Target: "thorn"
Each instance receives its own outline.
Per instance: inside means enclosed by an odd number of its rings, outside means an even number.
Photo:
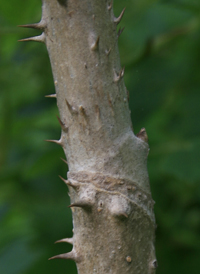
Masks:
[[[121,216],[125,216],[123,217],[128,218],[128,215],[125,213],[121,213]]]
[[[60,125],[61,125],[61,129],[62,127],[63,131],[67,132],[65,131],[68,131],[68,127],[63,123],[59,117],[59,116],[56,115]]]
[[[108,56],[110,54],[111,50],[111,47],[109,50],[105,50],[105,54]]]
[[[72,107],[70,103],[69,103],[67,99],[65,99],[67,105],[69,109],[72,109]]]
[[[68,186],[70,186],[76,189],[77,187],[78,189],[78,185],[76,184],[72,184],[69,180],[65,180],[64,178],[59,175],[59,178]]]
[[[69,208],[76,207],[82,207],[84,206],[80,203],[74,203],[68,206]]]
[[[155,268],[154,269],[158,267],[158,265],[157,260],[153,260],[151,263],[151,268]]]
[[[124,14],[126,8],[124,8],[119,16],[120,17],[114,18],[114,23],[119,24]]]
[[[46,22],[43,20],[42,19],[39,23],[29,24],[22,25],[18,25],[18,27],[29,28],[38,29],[42,29],[43,31],[46,27]]]
[[[59,243],[65,242],[73,245],[73,238],[65,238],[60,240],[59,240],[55,242],[56,243],[54,244]]]
[[[84,107],[81,105],[80,104],[79,109],[80,113],[84,116],[86,116],[86,112]]]
[[[44,141],[55,143],[59,145],[63,146],[62,141],[61,143],[61,139],[59,140],[46,140]]]
[[[97,49],[98,48],[99,40],[99,35],[96,40],[92,46],[91,45],[91,50],[93,50],[93,51]]]
[[[120,75],[117,75],[116,71],[114,69],[114,82],[118,82],[120,79]]]
[[[66,184],[71,186],[70,181],[65,179],[61,176],[59,174],[59,178]]]
[[[124,76],[125,66],[121,69],[121,70],[119,74],[120,76],[120,78]]]
[[[120,71],[118,75],[117,74],[115,70],[114,71],[114,82],[118,82],[124,75],[124,73],[125,67],[123,67]]]
[[[136,136],[147,143],[148,143],[148,136],[146,132],[145,128],[143,128],[139,131],[140,132],[136,134]]]
[[[114,217],[121,218],[119,219],[124,218],[128,218],[128,215],[124,212],[116,212],[114,215]]]
[[[41,35],[33,37],[23,39],[17,40],[20,42],[32,41],[41,42],[45,43],[45,39],[46,41],[44,31]]]
[[[47,260],[58,259],[66,259],[73,260],[77,262],[81,261],[80,260],[80,258],[78,258],[76,253],[74,251],[70,251],[72,252],[57,255],[50,258]]]
[[[110,10],[111,10],[111,9],[113,5],[113,0],[112,0],[108,6],[107,9]]]
[[[125,27],[121,28],[120,27],[117,34],[117,38],[119,38],[119,37],[122,33]]]
[[[70,207],[68,208],[79,207],[87,209],[90,209],[92,205],[91,202],[85,201],[77,201],[79,202],[73,203],[67,207]]]
[[[49,94],[51,95],[47,95],[44,97],[51,98],[56,98],[58,96],[55,94]]]
[[[68,163],[65,159],[61,158],[60,158],[62,161],[68,165]]]
[[[65,99],[67,105],[70,112],[76,114],[78,113],[76,109],[69,103],[67,99]]]

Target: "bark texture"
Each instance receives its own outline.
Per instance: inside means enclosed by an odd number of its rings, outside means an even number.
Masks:
[[[43,0],[43,9],[41,23],[24,26],[43,29],[41,36],[24,39],[45,42],[48,51],[52,68],[56,92],[52,97],[56,97],[60,116],[59,121],[62,129],[61,138],[55,142],[62,146],[65,152],[69,166],[68,179],[63,179],[69,188],[73,218],[74,234],[72,239],[66,239],[60,240],[73,244],[72,252],[52,257],[70,259],[75,260],[79,274],[120,274],[124,273],[141,274],[147,274],[154,273],[157,266],[154,249],[154,240],[155,220],[153,210],[154,202],[151,197],[146,163],[149,149],[144,128],[136,137],[133,132],[127,98],[127,91],[123,80],[124,70],[121,66],[118,49],[118,39],[117,26],[123,15],[124,11],[116,18],[113,13],[112,1],[102,0]]]

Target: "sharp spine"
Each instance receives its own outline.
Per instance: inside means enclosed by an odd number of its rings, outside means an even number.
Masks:
[[[74,260],[75,262],[79,262],[80,260],[80,258],[78,258],[76,253],[74,251],[70,251],[72,252],[57,255],[50,258],[49,259],[49,260],[56,259],[65,259]]]
[[[117,38],[119,38],[123,31],[125,27],[121,28],[120,27],[117,34]]]
[[[67,132],[65,131],[68,131],[68,127],[63,123],[59,117],[58,115],[57,118],[61,127],[63,130],[63,131]]]
[[[44,97],[51,98],[56,98],[58,96],[55,94],[49,94],[51,95],[47,95]]]
[[[91,208],[92,204],[90,202],[84,201],[77,201],[79,202],[72,203],[72,204],[68,206],[69,208],[74,207],[89,208]]]
[[[65,99],[67,105],[70,112],[76,114],[78,113],[76,109],[69,103],[67,99]]]
[[[59,175],[59,178],[68,186],[70,186],[76,189],[78,186],[79,185],[73,184],[68,180],[65,179]]]
[[[124,76],[125,66],[121,69],[120,74],[120,78]]]
[[[148,143],[148,136],[145,128],[143,128],[139,131],[140,132],[136,134],[136,136],[147,143]]]
[[[65,159],[61,158],[60,158],[62,161],[68,165],[68,163]]]
[[[125,212],[116,212],[114,215],[114,217],[118,218],[122,219],[121,218],[123,219],[124,218],[126,218],[127,220],[128,216]]]
[[[128,215],[126,213],[122,213],[118,216],[122,216],[123,217],[128,218]]]
[[[111,47],[109,50],[105,50],[105,53],[108,57],[111,51]]]
[[[45,43],[46,38],[44,33],[44,31],[41,35],[28,38],[17,40],[20,42],[33,41],[37,42],[41,42]]]
[[[60,243],[65,242],[73,245],[73,238],[66,238],[59,240],[54,243]]]
[[[119,16],[120,17],[114,18],[114,23],[119,24],[124,14],[126,8],[124,8]]]
[[[95,51],[98,47],[99,43],[99,36],[98,36],[95,42],[92,44],[91,49],[91,50]]]
[[[44,141],[55,143],[59,145],[63,146],[63,144],[61,140],[62,139],[58,140],[46,140]]]
[[[86,116],[86,112],[84,107],[81,105],[80,104],[79,109],[80,113],[84,116]]]
[[[66,184],[71,186],[70,181],[65,179],[61,176],[59,174],[59,178]]]
[[[124,73],[125,67],[123,67],[120,71],[118,75],[114,69],[114,82],[118,82],[124,75]]]
[[[42,20],[38,23],[31,24],[19,25],[18,27],[29,28],[38,29],[42,29],[43,31],[46,27],[47,26],[45,21],[43,20]]]
[[[108,6],[107,9],[110,10],[111,10],[111,9],[113,5],[113,0],[112,0]]]
[[[114,71],[114,82],[118,82],[120,79],[120,75],[116,75],[118,74]]]

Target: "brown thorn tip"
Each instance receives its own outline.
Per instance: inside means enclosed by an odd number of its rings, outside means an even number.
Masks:
[[[94,43],[93,45],[92,43],[91,50],[95,51],[93,50],[96,50],[98,48],[99,40],[99,36],[98,36],[95,42]]]
[[[122,10],[122,11],[120,15],[118,16],[120,17],[114,18],[114,23],[119,24],[124,14],[126,7]]]
[[[17,40],[20,42],[33,41],[37,42],[41,42],[45,43],[46,38],[45,40],[45,35],[43,32],[41,35],[33,37],[23,39]]]
[[[47,95],[44,97],[51,98],[56,98],[57,97],[56,94],[49,94],[51,95]]]
[[[61,158],[60,158],[62,161],[68,165],[68,163],[65,159]]]
[[[73,245],[73,238],[66,238],[59,240],[55,242],[55,244],[58,243],[62,243],[63,242],[68,243]]]

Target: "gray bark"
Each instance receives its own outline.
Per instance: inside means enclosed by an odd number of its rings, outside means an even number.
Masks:
[[[69,188],[73,218],[74,235],[72,239],[65,239],[61,240],[73,244],[72,252],[52,257],[75,260],[79,274],[101,274],[105,273],[120,274],[124,273],[145,274],[155,273],[155,269],[157,265],[154,250],[154,240],[155,220],[153,210],[154,202],[151,197],[148,174],[146,165],[149,148],[145,128],[136,137],[133,132],[127,98],[127,91],[123,80],[124,70],[121,66],[118,49],[118,36],[116,28],[124,12],[117,18],[113,14],[112,2],[103,0],[69,0],[65,1],[43,0],[43,9],[41,23],[25,26],[42,29],[43,32],[41,36],[24,39],[45,42],[48,51],[52,68],[56,92],[52,97],[56,97],[59,111],[62,131],[60,140],[54,141],[63,147],[69,167],[68,178],[65,182]]]

